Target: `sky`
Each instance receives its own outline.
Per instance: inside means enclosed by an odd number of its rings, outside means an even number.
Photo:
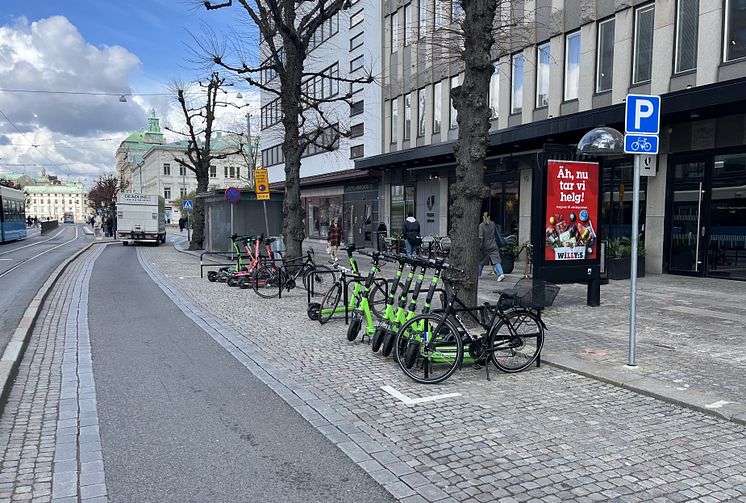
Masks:
[[[255,30],[244,13],[237,7],[207,12],[197,0],[0,0],[0,172],[19,172],[38,177],[42,169],[66,179],[83,181],[89,187],[99,176],[115,172],[115,152],[120,143],[131,133],[147,127],[147,118],[152,108],[161,119],[161,125],[183,131],[184,121],[170,90],[174,83],[192,83],[207,77],[210,71],[193,39],[207,40],[209,32],[219,42],[242,40],[244,51],[249,55],[257,53]],[[237,130],[244,121],[243,116],[248,112],[258,116],[258,92],[239,81],[229,91],[228,100],[245,108],[228,110],[221,118],[223,128]],[[169,142],[181,139],[177,134],[164,131]],[[126,95],[127,103],[119,102],[119,94]],[[235,97],[238,90],[243,96],[242,100]],[[229,80],[236,81],[232,75],[225,73]],[[89,93],[108,93],[113,95],[94,95]]]

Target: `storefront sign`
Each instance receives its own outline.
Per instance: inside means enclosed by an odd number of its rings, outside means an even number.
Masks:
[[[377,184],[373,183],[358,183],[360,184],[345,185],[344,189],[344,193],[357,192],[377,191]]]
[[[596,258],[598,245],[595,227],[598,221],[599,171],[599,164],[591,162],[565,161],[548,160],[547,165],[547,182],[545,223],[546,227],[545,238],[545,260],[552,261],[592,260]]]

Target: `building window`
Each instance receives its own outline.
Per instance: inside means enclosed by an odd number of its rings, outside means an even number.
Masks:
[[[579,92],[579,78],[580,56],[580,32],[576,32],[566,36],[565,55],[565,74],[564,97],[566,101],[577,99]]]
[[[418,137],[421,137],[425,135],[425,118],[426,96],[426,89],[422,88],[418,90],[418,133]]]
[[[699,11],[699,0],[678,0],[676,19],[675,73],[696,69]]]
[[[435,0],[434,17],[434,28],[442,28],[445,23],[445,19],[447,2],[443,0]]]
[[[452,12],[451,10],[452,18],[452,22],[456,22],[460,21],[463,15],[463,9],[461,4],[461,0],[452,0]]]
[[[337,13],[334,16],[326,20],[315,32],[313,37],[309,42],[309,52],[314,49],[339,32],[339,18]]]
[[[399,14],[398,10],[392,14],[390,18],[391,26],[391,52],[393,53],[397,51],[399,43]]]
[[[260,124],[262,129],[268,128],[280,122],[282,117],[282,112],[280,108],[280,100],[278,98],[261,107],[260,114],[261,119]],[[304,91],[307,91],[307,86],[304,86]]]
[[[164,163],[163,166],[163,175],[166,176],[170,176],[170,164],[168,163]]]
[[[355,138],[360,137],[364,135],[364,125],[365,124],[361,123],[360,124],[352,125],[350,129],[350,136],[351,138]]]
[[[361,32],[350,39],[350,51],[354,50],[362,46],[364,42],[364,34],[365,33]]]
[[[494,119],[498,117],[499,109],[499,89],[500,69],[500,65],[497,61],[494,65],[494,70],[490,80],[489,91],[489,102],[491,115],[491,119]]]
[[[336,63],[319,72],[321,74],[310,78],[302,83],[302,91],[306,97],[312,100],[323,100],[337,95],[339,91],[339,65]],[[268,112],[268,118],[276,122],[280,121],[282,117],[282,113],[279,107],[279,97],[276,101],[278,104],[276,110],[272,109]],[[269,107],[272,103],[266,106]]]
[[[742,0],[726,0],[725,5],[725,25],[724,56],[724,61],[730,61],[746,57],[746,3]]]
[[[404,96],[404,121],[403,140],[410,140],[411,134],[411,103],[412,93],[409,93]]]
[[[411,17],[411,4],[407,4],[404,8],[404,47],[410,45],[411,41],[412,22]]]
[[[215,166],[210,166],[209,169],[209,174],[210,178],[215,178],[217,177],[217,173],[216,168]]]
[[[224,168],[224,176],[225,178],[229,178],[229,169],[226,165]]]
[[[441,118],[442,120],[441,111],[442,89],[442,82],[436,82],[433,87],[433,134],[439,134],[441,130]]]
[[[179,176],[183,176],[182,177],[187,175],[187,168],[184,166],[179,165]]]
[[[362,9],[355,13],[350,16],[350,28],[351,28],[361,23],[364,19],[364,10]]]
[[[350,158],[353,159],[357,158],[364,157],[364,145],[363,144],[359,145],[351,146],[350,151]]]
[[[360,100],[351,104],[350,109],[350,116],[353,116],[361,114],[364,112],[364,100]]]
[[[364,65],[364,55],[361,55],[357,57],[350,61],[350,72],[353,72],[357,70],[362,68]]]
[[[635,28],[633,68],[633,84],[638,84],[650,81],[652,69],[652,51],[654,24],[654,3],[640,8],[635,11]]]
[[[614,45],[615,29],[615,22],[614,18],[598,23],[597,59],[596,92],[600,93],[611,90],[613,83]]]
[[[338,124],[334,124],[323,129],[322,133],[308,139],[311,140],[303,152],[302,157],[307,157],[321,153],[330,152],[339,149],[339,141]]]
[[[524,55],[521,53],[517,53],[512,56],[511,74],[512,82],[511,105],[511,113],[519,113],[522,109],[522,103],[524,59]]]
[[[391,143],[397,143],[397,133],[398,111],[398,98],[394,98],[390,103],[391,111]]]
[[[180,190],[180,196],[181,198],[185,198],[186,197],[188,192],[186,187],[181,187]]]
[[[536,108],[548,107],[549,91],[549,80],[550,58],[550,43],[546,42],[537,47],[537,64],[536,87]]]
[[[164,197],[166,200],[170,200],[171,198],[171,188],[169,187],[164,187]]]
[[[458,113],[454,105],[452,94],[453,89],[459,86],[459,76],[453,76],[450,80],[449,104],[450,108],[449,113],[449,125],[450,129],[454,129],[458,127],[457,119]]]
[[[284,163],[284,155],[282,151],[281,145],[276,145],[262,151],[262,162],[263,166],[270,166],[279,164]]]
[[[418,33],[418,37],[422,38],[426,36],[427,25],[428,13],[428,0],[419,0],[419,14]]]

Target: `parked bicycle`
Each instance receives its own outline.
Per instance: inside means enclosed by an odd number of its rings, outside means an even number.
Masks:
[[[262,260],[263,266],[256,269],[250,282],[244,278],[238,287],[245,288],[252,286],[256,294],[264,298],[271,298],[279,296],[281,290],[289,291],[296,287],[300,277],[302,287],[308,291],[311,282],[322,287],[326,284],[333,283],[336,279],[336,273],[334,269],[325,265],[316,264],[313,249],[308,249],[305,256],[292,259],[280,258],[282,259],[273,259],[267,258]]]

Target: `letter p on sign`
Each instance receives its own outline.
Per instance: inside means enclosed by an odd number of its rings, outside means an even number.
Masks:
[[[660,97],[647,95],[635,95],[629,94],[626,100],[625,127],[625,133],[631,133],[657,135],[659,134],[660,118]]]

